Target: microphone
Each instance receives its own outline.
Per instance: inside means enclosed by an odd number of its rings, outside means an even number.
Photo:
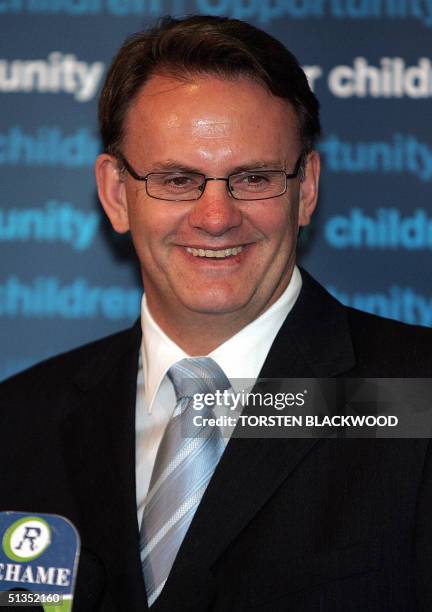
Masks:
[[[77,530],[69,520],[59,515],[17,512],[0,512],[0,606],[33,605],[48,612],[70,612],[72,608],[80,548],[80,539]]]

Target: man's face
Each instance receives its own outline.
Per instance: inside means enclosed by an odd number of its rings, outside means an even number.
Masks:
[[[201,198],[196,201],[176,202],[153,199],[146,194],[145,183],[136,181],[126,172],[120,197],[125,209],[124,223],[112,223],[119,231],[130,230],[140,263],[148,303],[152,313],[164,318],[180,315],[228,315],[238,321],[239,328],[254,319],[277,299],[288,284],[294,266],[296,239],[299,225],[307,225],[315,203],[319,166],[316,155],[308,165],[305,182],[301,183],[299,178],[288,181],[288,189],[284,195],[269,200],[239,201],[231,198],[224,181],[209,181]],[[291,106],[267,92],[265,88],[249,79],[224,80],[211,76],[195,76],[186,81],[160,75],[151,78],[134,101],[126,116],[122,153],[139,174],[177,170],[197,171],[211,177],[225,177],[240,170],[281,169],[291,173],[302,150],[296,116]],[[235,249],[226,257],[207,257],[202,253]]]

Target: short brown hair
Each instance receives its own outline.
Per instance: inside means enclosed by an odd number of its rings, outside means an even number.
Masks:
[[[113,59],[102,90],[99,102],[99,122],[104,151],[115,155],[119,152],[123,136],[124,119],[131,104],[145,83],[156,73],[168,73],[182,78],[191,74],[202,73],[232,78],[246,76],[260,82],[274,95],[288,101],[297,112],[303,153],[307,153],[313,149],[320,134],[319,103],[309,86],[306,76],[294,55],[280,42],[265,32],[243,21],[215,16],[192,16],[182,19],[164,18],[153,28],[135,34],[128,38]]]

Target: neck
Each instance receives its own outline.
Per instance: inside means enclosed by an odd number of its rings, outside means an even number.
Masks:
[[[182,308],[173,308],[168,310],[161,308],[159,302],[153,300],[151,295],[147,295],[147,306],[153,318],[166,335],[186,353],[191,356],[207,355],[265,312],[280,296],[286,287],[282,287],[271,299],[259,309],[251,309],[249,313],[245,313],[244,310],[232,313],[214,314],[192,312],[186,311]]]
[[[176,319],[166,317],[155,311],[149,305],[149,309],[155,321],[168,337],[184,351],[190,356],[207,355],[224,342],[236,334],[246,325],[234,320],[227,321],[224,316],[212,315],[195,314],[192,321],[187,317],[182,317],[177,313]]]

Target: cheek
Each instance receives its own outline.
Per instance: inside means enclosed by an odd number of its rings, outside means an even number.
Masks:
[[[131,229],[132,236],[136,239],[144,235],[149,235],[153,230],[153,223],[158,217],[156,208],[148,198],[145,191],[145,184],[137,186],[133,185],[128,185],[126,190],[128,215]]]
[[[152,254],[159,259],[163,258],[164,253],[168,253],[178,231],[179,226],[182,222],[182,218],[174,211],[163,205],[159,206],[157,201],[155,206],[152,202],[142,202],[141,208],[132,209],[130,218],[131,232],[136,249],[142,253]]]
[[[297,227],[297,221],[296,208],[287,202],[271,203],[262,202],[257,209],[254,210],[249,217],[251,224],[256,228],[270,241],[278,241],[282,238],[293,233]]]

